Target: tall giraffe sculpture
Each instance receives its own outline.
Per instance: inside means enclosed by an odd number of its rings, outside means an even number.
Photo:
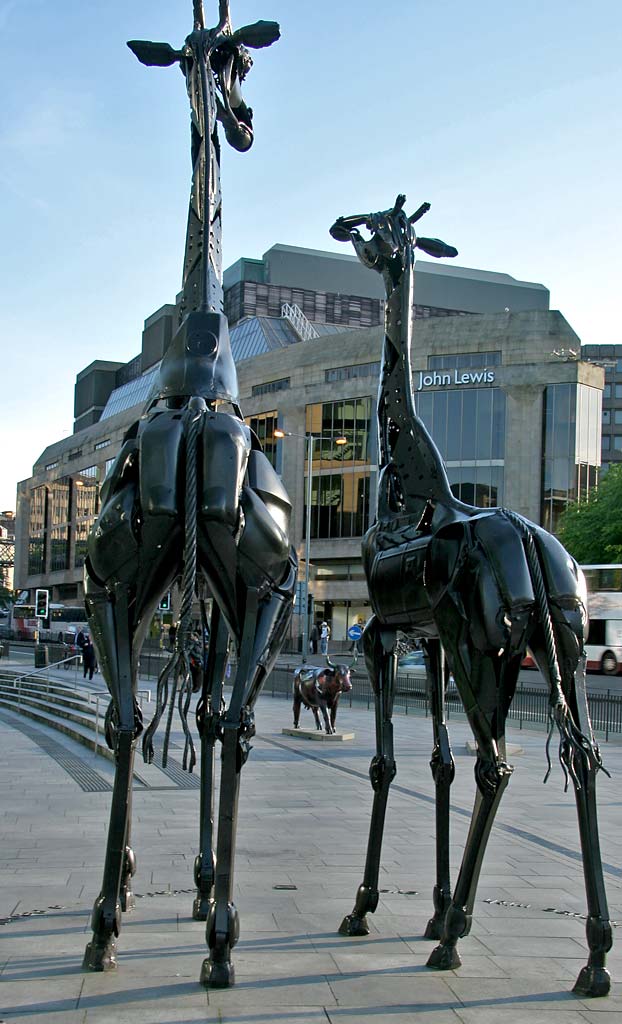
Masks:
[[[253,141],[251,112],[242,98],[240,84],[253,62],[246,47],[267,47],[279,37],[278,24],[263,21],[233,32],[227,2],[220,1],[218,26],[206,30],[201,0],[194,0],[194,28],[179,51],[166,44],[137,41],[128,44],[142,64],[167,66],[178,63],[185,77],[191,106],[193,176],[184,264],[181,324],[161,362],[156,389],[141,418],[130,428],[102,490],[100,517],[88,540],[86,567],[86,609],[111,699],[107,715],[107,739],[115,754],[116,768],[102,886],[92,914],[93,935],[84,957],[84,969],[99,971],[114,969],[122,913],[132,907],[131,879],[136,867],[130,839],[132,769],[135,743],[143,728],[135,694],[139,653],[151,618],[162,596],[180,579],[181,607],[174,652],[158,680],[156,713],[143,738],[143,755],[152,761],[156,727],[167,710],[163,754],[165,764],[174,708],[178,708],[185,737],[184,766],[191,770],[196,760],[188,720],[193,684],[191,660],[193,600],[200,597],[203,626],[207,626],[206,597],[213,597],[209,641],[196,715],[201,742],[200,846],[194,869],[197,891],[192,916],[205,921],[209,955],[204,961],[200,979],[205,986],[225,987],[235,982],[231,953],[239,933],[238,914],[231,898],[240,776],[254,733],[254,706],[265,679],[274,664],[291,617],[297,573],[296,557],[289,541],[290,502],[282,484],[242,416],[226,318],[222,311],[219,144],[216,121],[222,123],[228,143],[243,152]],[[214,751],[217,740],[222,746],[217,847],[214,851]],[[228,707],[223,701],[223,684],[230,640],[238,657]]]
[[[559,758],[575,790],[588,905],[587,934],[589,957],[574,986],[576,994],[606,996],[611,984],[604,962],[612,943],[599,844],[595,782],[602,762],[592,732],[586,697],[584,633],[587,621],[585,581],[579,567],[553,535],[505,508],[482,509],[460,502],[452,493],[442,458],[417,412],[412,386],[411,351],[413,328],[414,253],[417,248],[434,257],[455,257],[458,251],[437,239],[416,237],[414,225],[430,208],[426,202],[409,218],[404,211],[405,197],[399,195],[393,209],[369,215],[339,218],[330,230],[334,239],[351,242],[363,265],[381,274],[387,291],[386,316],[378,399],[379,470],[376,520],[363,539],[363,559],[373,613],[364,633],[364,653],[375,696],[377,750],[369,768],[374,795],[364,875],[352,912],[339,928],[344,935],[368,934],[366,915],[377,909],[381,847],[389,788],[395,773],[392,715],[398,644],[420,638],[426,653],[434,742],[431,764],[436,793],[436,879],[433,914],[425,936],[441,940],[427,961],[430,967],[447,970],[461,965],[457,940],[469,932],[481,866],[494,817],[513,769],[506,761],[505,725],[525,651],[528,645],[549,687],[551,726],[559,731]],[[454,769],[444,711],[444,659],[452,671],[477,745],[475,806],[461,866],[452,896],[449,867],[449,796]],[[367,240],[358,229],[363,225],[371,235]]]

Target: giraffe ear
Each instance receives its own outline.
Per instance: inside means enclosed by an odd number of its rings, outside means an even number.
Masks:
[[[457,249],[445,243],[439,239],[431,238],[417,237],[416,246],[427,254],[436,258],[449,257],[455,257],[459,254]]]
[[[147,66],[159,66],[163,67],[170,66],[179,61],[182,56],[181,51],[176,51],[167,43],[156,43],[148,41],[133,40],[126,42],[128,46],[138,59],[142,63]]]
[[[261,20],[251,25],[243,26],[232,34],[231,41],[236,44],[241,44],[253,48],[263,48],[271,45],[280,38],[280,26],[275,22]]]
[[[330,235],[337,241],[346,242],[351,241],[351,232],[343,223],[343,218],[339,218],[329,230]]]

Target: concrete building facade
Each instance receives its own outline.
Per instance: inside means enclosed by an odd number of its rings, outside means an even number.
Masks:
[[[373,276],[353,258],[276,245],[259,261],[241,260],[225,273],[225,306],[230,305],[232,346],[238,367],[241,407],[285,483],[294,504],[292,538],[303,558],[307,472],[306,437],[313,433],[311,524],[311,580],[317,613],[331,621],[337,640],[368,608],[359,547],[374,505],[377,467],[375,405],[382,340],[382,299]],[[548,292],[543,286],[517,281],[508,275],[421,263],[416,273],[413,384],[419,412],[440,448],[455,492],[463,500],[484,506],[505,505],[552,529],[567,502],[583,497],[596,480],[600,459],[603,368],[566,354],[580,352],[580,340],[559,312],[548,310]],[[138,417],[154,385],[159,362],[177,325],[177,307],[167,304],[146,320],[141,353],[125,365],[96,360],[76,377],[75,434],[47,447],[18,489],[15,584],[24,589],[48,586],[54,600],[73,602],[81,598],[86,537],[98,514],[99,488],[129,425]],[[281,314],[280,302],[297,307],[300,289],[311,294],[300,320]],[[281,441],[273,436],[276,425],[288,435]],[[346,445],[336,446],[337,436],[346,436]]]

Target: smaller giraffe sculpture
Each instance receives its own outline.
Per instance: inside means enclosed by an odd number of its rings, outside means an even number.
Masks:
[[[416,237],[414,225],[430,208],[426,202],[409,218],[404,211],[405,196],[398,196],[393,209],[369,215],[339,218],[330,230],[334,239],[351,242],[362,264],[382,275],[388,297],[378,400],[379,468],[377,515],[363,542],[363,559],[373,612],[363,636],[366,662],[375,696],[377,750],[369,768],[374,795],[364,876],[351,914],[344,919],[339,932],[349,935],[368,934],[367,914],[376,910],[382,838],[389,789],[396,772],[393,743],[392,714],[398,648],[419,638],[424,646],[433,722],[432,772],[436,791],[436,880],[433,913],[425,937],[441,940],[428,959],[430,968],[451,969],[461,965],[456,942],[469,932],[481,866],[494,817],[513,770],[506,760],[505,725],[527,646],[531,651],[549,687],[551,728],[559,730],[559,760],[575,791],[586,884],[588,963],[581,970],[573,990],[583,996],[605,996],[611,983],[604,961],[612,943],[600,855],[595,784],[602,761],[592,731],[586,698],[584,637],[587,620],[585,582],[579,567],[554,536],[508,509],[482,509],[460,502],[452,493],[443,461],[415,406],[411,369],[413,318],[414,255],[417,248],[434,257],[455,257],[458,251],[437,239]],[[452,896],[449,869],[449,793],[455,770],[445,718],[446,662],[452,672],[477,744],[475,805],[460,871]],[[358,229],[363,225],[371,235],[367,240]]]

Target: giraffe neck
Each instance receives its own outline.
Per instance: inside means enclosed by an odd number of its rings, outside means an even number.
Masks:
[[[387,295],[385,330],[378,400],[379,452],[378,518],[402,515],[422,516],[431,503],[453,506],[457,503],[451,491],[442,457],[417,412],[412,386],[411,351],[414,312],[413,303],[414,278],[412,246],[407,246],[403,254],[403,268],[396,284],[386,279]]]
[[[223,312],[221,233],[220,150],[216,127],[216,102],[211,68],[203,50],[202,33],[194,31],[186,40],[192,48],[192,59],[182,63],[191,109],[191,152],[193,168],[183,269],[181,319],[188,313],[197,310]]]

